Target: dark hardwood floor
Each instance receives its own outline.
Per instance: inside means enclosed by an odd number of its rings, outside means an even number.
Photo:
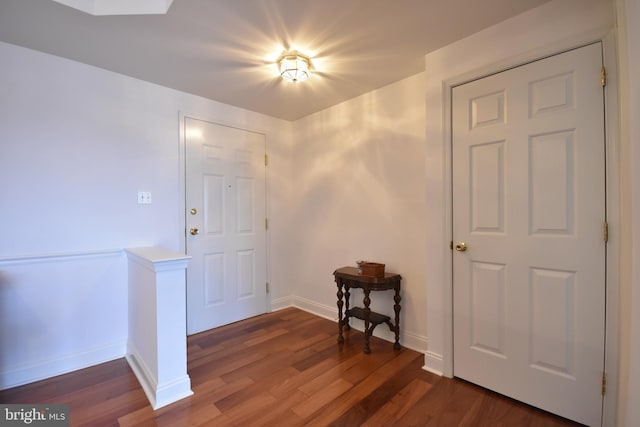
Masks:
[[[57,377],[0,392],[0,403],[64,403],[70,405],[71,426],[199,426],[452,426],[562,426],[575,424],[459,380],[438,377],[423,370],[423,354],[407,349],[393,351],[391,343],[375,338],[371,340],[371,355],[363,354],[363,333],[353,330],[347,333],[345,343],[337,345],[337,324],[291,307],[188,337],[188,370],[195,395],[155,411],[151,409],[145,395],[124,358]]]

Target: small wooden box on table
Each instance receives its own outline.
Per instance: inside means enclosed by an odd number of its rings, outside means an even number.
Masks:
[[[382,323],[386,323],[391,331],[395,333],[394,349],[400,349],[399,338],[399,314],[401,309],[400,300],[401,276],[397,274],[387,273],[382,277],[371,277],[360,274],[356,267],[344,267],[335,270],[334,275],[337,288],[337,303],[339,315],[338,324],[339,333],[338,342],[344,343],[343,330],[350,330],[349,319],[353,317],[363,320],[365,324],[364,330],[365,338],[364,353],[370,353],[369,340],[376,326]],[[394,290],[394,307],[395,317],[393,324],[390,317],[370,310],[370,291],[382,291],[385,290]],[[353,287],[363,289],[364,296],[363,301],[364,307],[349,307],[350,291]]]

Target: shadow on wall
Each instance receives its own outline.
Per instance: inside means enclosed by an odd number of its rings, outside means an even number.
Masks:
[[[299,234],[297,261],[304,271],[312,271],[320,261],[325,269],[366,257],[372,260],[384,260],[392,270],[405,250],[423,238],[415,228],[411,232],[413,242],[406,242],[406,228],[416,226],[415,217],[419,217],[425,208],[424,104],[420,96],[412,95],[417,105],[405,105],[398,107],[398,98],[406,100],[408,91],[419,92],[417,88],[404,88],[400,91],[377,91],[303,119],[298,123],[299,141],[295,150],[294,175],[298,181],[294,191],[295,229],[305,230]],[[318,254],[327,254],[320,260]]]
[[[292,234],[291,279],[295,285],[295,294],[316,307],[318,312],[331,313],[336,305],[336,288],[332,274],[335,269],[347,265],[353,265],[359,259],[385,263],[387,271],[402,274],[401,340],[416,349],[426,350],[426,325],[425,313],[426,299],[424,262],[426,258],[426,169],[424,77],[422,73],[302,119],[294,124],[295,145],[293,149],[293,178],[290,229],[297,232]],[[393,314],[387,295],[372,297],[372,309],[384,314]],[[353,302],[362,297],[356,291]]]

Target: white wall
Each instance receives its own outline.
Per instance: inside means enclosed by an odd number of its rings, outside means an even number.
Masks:
[[[179,92],[86,65],[0,42],[0,183],[0,207],[0,387],[4,388],[124,355],[127,332],[126,261],[120,249],[135,246],[160,246],[180,252],[181,219],[179,133],[179,111],[211,120],[265,132],[271,161],[268,178],[274,190],[270,192],[269,216],[284,218],[289,178],[290,123]],[[270,238],[270,277],[273,295],[290,295],[289,282],[283,278],[281,238]],[[137,205],[137,191],[152,192],[152,205]],[[277,231],[283,224],[275,219],[272,223]]]
[[[425,247],[425,213],[424,76],[419,74],[301,119],[295,123],[295,142],[293,162],[294,189],[291,204],[291,228],[296,232],[291,237],[293,245],[290,259],[291,279],[295,284],[295,304],[330,318],[337,318],[336,288],[332,273],[337,268],[350,265],[361,259],[385,263],[387,271],[400,273],[402,278],[401,344],[424,350],[426,342],[424,271]],[[393,314],[392,292],[372,295],[372,309],[387,314]],[[361,293],[354,292],[352,303],[362,304]],[[388,337],[386,326],[382,325],[374,332]]]
[[[402,343],[424,350],[427,334],[434,369],[447,370],[447,295],[446,172],[445,83],[461,78],[572,44],[613,25],[608,1],[561,0],[553,2],[427,56],[425,72],[292,123],[285,122],[56,57],[0,43],[0,208],[0,389],[124,355],[127,332],[126,261],[119,249],[134,246],[160,246],[181,251],[178,112],[267,133],[269,157],[269,277],[274,308],[292,303],[328,317],[336,317],[334,269],[362,258],[387,263],[387,270],[403,274]],[[636,250],[627,263],[629,275],[623,349],[630,349],[621,376],[631,378],[621,386],[621,403],[640,400],[637,365],[630,362],[640,354],[639,325],[638,275]],[[627,37],[628,91],[638,92],[638,33],[631,28]],[[630,142],[640,131],[628,127],[629,172],[640,159]],[[621,411],[629,425],[639,424],[638,405],[628,404]],[[635,177],[628,176],[627,193],[636,207],[640,199]],[[152,191],[153,205],[136,204],[138,190]],[[632,0],[617,0],[626,7],[632,23],[640,18]],[[635,94],[627,107],[627,118],[640,115]],[[373,308],[390,314],[391,306],[374,295]],[[640,221],[637,209],[628,212],[628,225]],[[636,229],[632,247],[640,246]]]
[[[44,378],[122,356],[126,349],[127,327],[127,271],[124,257],[120,251],[105,251],[96,253],[62,254],[53,257],[37,256],[28,258],[12,257],[0,259],[0,389]]]
[[[387,263],[388,270],[403,274],[402,340],[417,348],[425,349],[424,288],[424,124],[423,75],[415,76],[322,112],[294,124],[200,98],[79,63],[0,42],[0,176],[0,203],[3,207],[0,226],[0,386],[6,388],[123,356],[127,338],[127,269],[122,247],[157,246],[182,251],[180,168],[179,113],[265,132],[268,152],[269,278],[274,308],[292,303],[334,318],[336,314],[333,269],[363,258]],[[137,191],[151,191],[152,205],[137,205]],[[390,313],[390,299],[374,300],[373,307]]]
[[[640,20],[640,6],[636,0],[618,0],[616,4],[618,23],[620,71],[620,94],[621,180],[622,221],[621,282],[620,370],[618,424],[622,426],[635,426],[640,425],[640,342],[640,169],[640,148],[638,144],[640,140],[640,84],[640,29],[637,24]]]

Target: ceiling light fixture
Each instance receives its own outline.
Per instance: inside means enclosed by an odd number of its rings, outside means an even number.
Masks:
[[[305,80],[309,77],[310,59],[307,57],[297,52],[289,52],[282,55],[278,61],[279,69],[280,73],[284,80],[294,82],[301,82]]]

